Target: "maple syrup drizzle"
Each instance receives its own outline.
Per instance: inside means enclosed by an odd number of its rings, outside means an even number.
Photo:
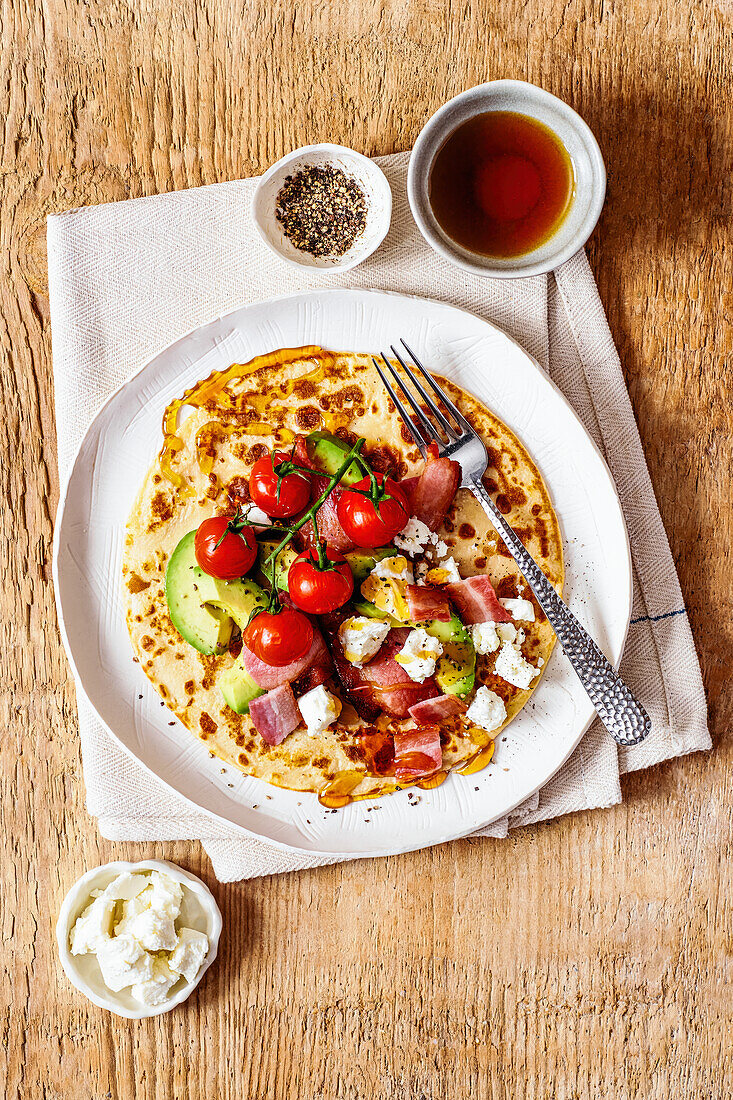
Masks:
[[[449,772],[441,770],[430,776],[416,781],[415,785],[425,790],[435,789],[441,785],[446,779]]]
[[[332,357],[316,344],[294,349],[283,349],[257,357],[245,364],[235,363],[223,370],[214,372],[207,378],[196,383],[168,405],[163,415],[162,426],[164,441],[160,454],[160,471],[184,497],[195,495],[194,488],[183,475],[172,467],[172,462],[184,446],[184,441],[177,435],[179,411],[184,407],[203,408],[210,406],[224,413],[238,412],[255,397],[258,405],[252,404],[259,416],[263,416],[272,400],[278,397],[285,399],[291,394],[298,380],[318,381],[324,377],[328,363],[332,361]],[[264,368],[275,368],[300,359],[313,359],[317,366],[296,380],[289,380],[280,384],[268,395],[256,394],[233,395],[228,389],[229,384]],[[273,435],[273,426],[263,420],[244,426],[219,426],[222,431],[236,431],[249,435]],[[278,442],[291,442],[296,436],[290,429],[281,428],[274,431]],[[197,447],[197,457],[201,466],[202,448]]]
[[[345,771],[340,773],[318,793],[318,800],[321,805],[333,809],[343,808],[352,801],[352,793],[365,777],[365,773],[361,771]]]
[[[471,775],[476,773],[481,770],[489,764],[494,754],[495,743],[492,739],[487,745],[483,747],[467,761],[464,766],[458,769],[458,773],[462,775]]]

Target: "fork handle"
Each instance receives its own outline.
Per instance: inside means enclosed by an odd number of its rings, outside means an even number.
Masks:
[[[473,479],[466,485],[481,504],[499,533],[530,586],[606,729],[618,744],[626,747],[635,745],[644,740],[651,730],[651,722],[647,713],[590,636],[572,613],[499,511],[480,480]]]

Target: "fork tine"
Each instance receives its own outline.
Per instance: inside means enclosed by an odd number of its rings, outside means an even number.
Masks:
[[[395,347],[392,345],[390,349],[397,359],[409,379],[420,394],[438,421],[450,440],[454,442],[458,440],[458,434],[423,386],[415,374],[405,362]]]
[[[392,365],[383,353],[381,353],[382,357],[392,376],[414,411],[415,415],[423,428],[423,435],[434,441],[441,447],[445,445],[443,441],[438,434],[435,427],[425,413],[410,391],[405,385],[400,377]]]
[[[404,423],[411,435],[423,458],[427,458],[427,451],[425,443],[422,437],[415,427],[412,419],[405,407],[398,397],[393,387],[387,378],[376,359],[373,356],[373,362],[389,396],[395,405]]]
[[[425,369],[413,350],[409,347],[404,339],[400,341],[420,372],[429,384],[436,395],[449,410],[462,429],[473,432],[472,427],[447,395],[437,384]]]

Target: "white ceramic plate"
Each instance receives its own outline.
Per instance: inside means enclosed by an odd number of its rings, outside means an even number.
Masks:
[[[161,416],[167,403],[209,372],[278,348],[317,344],[334,349],[375,352],[403,336],[427,364],[473,393],[501,417],[526,445],[545,478],[561,523],[566,559],[566,599],[614,663],[620,659],[630,618],[632,582],[628,538],[614,484],[603,459],[565,399],[531,357],[503,332],[477,317],[443,303],[374,291],[333,289],[314,291],[244,307],[191,333],[161,353],[111,397],[90,426],[78,452],[60,505],[55,537],[54,574],[59,614],[67,650],[78,680],[103,724],[133,757],[197,807],[243,831],[281,846],[323,854],[384,854],[410,850],[465,835],[505,815],[543,785],[571,754],[594,716],[592,706],[563,655],[556,648],[534,696],[500,738],[492,765],[473,776],[453,775],[434,791],[421,791],[418,805],[410,805],[406,791],[328,813],[313,795],[282,790],[223,766],[170,713],[133,659],[124,618],[121,570],[125,521],[146,472],[161,443]]]

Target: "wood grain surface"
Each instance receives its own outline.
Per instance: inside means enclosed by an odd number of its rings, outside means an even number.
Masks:
[[[3,581],[0,626],[2,762],[2,1096],[45,1100],[296,1097],[312,1100],[499,1098],[729,1098],[733,1092],[731,1041],[731,768],[733,757],[732,447],[731,114],[733,5],[611,0],[341,0],[0,0],[2,169],[0,184],[2,412],[0,416]],[[102,840],[85,809],[72,685],[57,630],[50,576],[52,524],[57,495],[44,221],[48,212],[247,176],[296,145],[330,138],[374,155],[409,147],[429,114],[459,90],[500,75],[531,79],[571,102],[596,131],[609,167],[608,200],[589,253],[620,353],[702,660],[716,752],[678,760],[624,780],[624,804],[521,831],[506,841],[466,841],[416,854],[221,887],[197,844],[113,844]],[[57,960],[52,928],[62,896],[81,871],[104,860],[165,855],[206,878],[221,904],[226,930],[221,957],[187,1006],[155,1021],[128,1022],[98,1011],[68,984]]]

